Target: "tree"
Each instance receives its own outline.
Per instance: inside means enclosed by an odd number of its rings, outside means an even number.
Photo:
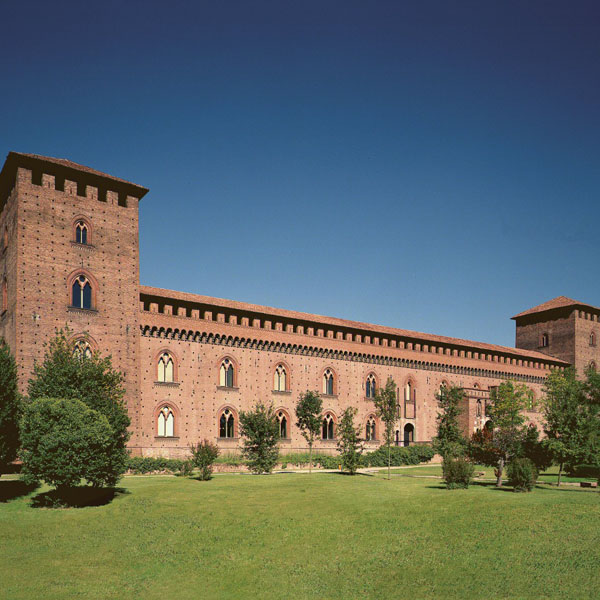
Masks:
[[[342,415],[338,426],[337,433],[338,438],[337,447],[341,457],[344,470],[348,471],[351,475],[355,474],[359,465],[361,455],[364,449],[364,445],[360,437],[360,429],[356,428],[354,424],[354,418],[358,409],[351,407],[347,407]]]
[[[30,379],[28,389],[30,399],[51,398],[79,399],[92,409],[97,411],[107,419],[113,431],[112,442],[112,455],[115,471],[125,472],[128,455],[126,444],[129,437],[128,428],[130,421],[123,399],[125,391],[122,374],[113,368],[110,357],[102,357],[97,353],[93,353],[91,357],[86,357],[75,349],[73,342],[69,339],[71,332],[67,329],[57,331],[55,336],[47,345],[43,363],[34,365],[34,377]]]
[[[278,459],[279,425],[277,418],[272,406],[267,407],[260,402],[253,411],[241,411],[239,420],[240,426],[240,433],[244,438],[242,452],[247,459],[250,470],[256,474],[271,473]]]
[[[22,477],[28,484],[42,480],[60,490],[78,485],[83,478],[94,487],[109,486],[115,485],[123,471],[116,471],[112,454],[113,450],[113,431],[105,416],[90,408],[78,399],[59,399],[39,398],[26,405],[21,423],[21,441]]]
[[[213,470],[213,464],[218,456],[220,451],[217,445],[206,439],[205,440],[195,445],[191,444],[190,448],[192,455],[192,462],[200,471],[200,479],[204,481],[211,479]]]
[[[21,401],[17,385],[17,370],[15,361],[8,346],[3,339],[0,339],[0,476],[4,470],[16,457],[19,444],[19,421],[21,410]]]
[[[380,388],[373,399],[378,417],[384,424],[384,441],[387,447],[388,455],[388,480],[391,480],[391,445],[393,440],[395,427],[397,416],[396,389],[396,385],[392,378],[389,377],[384,388]]]
[[[526,433],[524,425],[525,419],[522,412],[530,402],[531,392],[524,384],[517,385],[509,379],[490,391],[490,403],[487,408],[487,413],[490,417],[493,425],[493,431],[491,443],[497,454],[496,474],[497,478],[497,487],[501,487],[505,464],[515,457],[520,456]]]
[[[463,435],[458,420],[462,412],[461,405],[464,399],[464,392],[462,388],[457,386],[450,386],[442,385],[439,392],[436,396],[438,403],[439,411],[437,415],[437,436],[432,440],[434,449],[445,459],[451,457],[457,457],[462,456],[466,453],[467,441]]]
[[[560,485],[564,465],[573,466],[578,463],[590,462],[594,459],[598,428],[598,414],[595,400],[596,390],[600,388],[595,371],[588,371],[586,381],[578,380],[575,368],[568,368],[563,371],[555,370],[551,372],[546,381],[544,390],[545,394],[543,411],[544,415],[544,431],[546,435],[545,444],[559,466],[558,485]]]
[[[312,450],[314,442],[320,431],[322,423],[322,400],[316,392],[308,391],[300,396],[299,400],[296,406],[296,413],[297,421],[296,425],[307,442],[309,447],[309,473],[312,473]]]

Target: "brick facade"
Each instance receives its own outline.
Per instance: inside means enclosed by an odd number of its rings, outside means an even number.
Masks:
[[[238,411],[250,409],[258,400],[272,404],[287,422],[286,438],[281,441],[282,451],[304,450],[305,443],[295,426],[294,408],[300,394],[309,389],[321,392],[324,409],[336,422],[347,405],[356,406],[362,430],[374,412],[365,387],[371,374],[380,386],[391,376],[398,385],[399,417],[397,428],[397,443],[429,441],[435,432],[436,393],[443,382],[462,386],[467,391],[463,416],[464,431],[472,432],[485,423],[485,404],[490,389],[508,377],[528,384],[539,398],[544,380],[550,369],[592,360],[597,354],[580,341],[596,329],[597,317],[588,319],[560,313],[556,319],[539,321],[541,315],[517,317],[517,348],[505,347],[147,287],[139,285],[138,204],[147,189],[64,160],[10,153],[0,176],[0,232],[7,231],[7,247],[0,253],[0,274],[7,279],[7,307],[0,317],[0,333],[8,342],[18,362],[20,386],[24,392],[35,360],[41,360],[45,343],[58,327],[68,326],[76,336],[87,335],[93,348],[112,355],[113,364],[125,374],[127,406],[132,420],[131,452],[135,454],[181,456],[187,453],[189,444],[205,438],[217,441],[223,451],[235,451],[239,445],[237,426]],[[71,283],[80,275],[92,284],[91,308],[72,308]],[[88,226],[87,244],[75,242],[75,225],[80,219]],[[220,416],[233,417],[233,428],[221,436]],[[334,452],[336,440],[319,440],[319,451]],[[543,328],[550,332],[548,348],[536,346]],[[368,448],[380,445],[381,425],[376,419],[375,440],[367,442]],[[285,387],[276,391],[275,371],[285,372]],[[326,393],[324,372],[333,375],[333,389]],[[234,369],[231,381],[220,368],[224,361]],[[527,416],[536,423],[540,416],[533,411]]]

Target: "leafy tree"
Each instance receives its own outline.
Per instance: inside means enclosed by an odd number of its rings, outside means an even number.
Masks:
[[[220,451],[217,445],[206,439],[205,440],[195,445],[192,444],[190,447],[192,455],[192,462],[200,471],[200,479],[204,481],[211,479],[213,470],[213,464],[218,456]]]
[[[247,459],[250,470],[255,473],[271,473],[278,459],[279,425],[277,418],[272,406],[267,407],[260,402],[253,411],[241,411],[239,420],[240,426],[240,433],[244,438],[242,452]]]
[[[548,377],[545,384],[544,415],[544,429],[546,436],[545,444],[559,466],[558,486],[560,485],[563,468],[566,464],[571,467],[580,462],[592,462],[597,460],[598,420],[598,411],[595,397],[600,388],[598,375],[593,371],[587,371],[587,381],[578,380],[575,368],[569,368],[562,371],[554,370]]]
[[[43,363],[34,365],[34,377],[30,379],[28,389],[30,399],[51,398],[79,399],[92,409],[97,411],[107,419],[113,431],[112,442],[112,455],[115,463],[114,470],[124,472],[128,455],[126,445],[129,435],[128,428],[130,421],[123,399],[125,391],[122,374],[113,368],[110,357],[101,357],[98,352],[87,358],[75,351],[73,343],[69,339],[71,332],[67,329],[57,331],[55,336],[47,345]]]
[[[94,487],[114,486],[125,469],[116,471],[113,456],[113,431],[105,416],[87,406],[78,399],[59,399],[39,398],[26,405],[21,423],[21,440],[22,478],[29,483],[42,480],[60,490],[78,485],[83,478]]]
[[[354,418],[358,409],[351,407],[347,407],[343,413],[340,420],[337,431],[338,440],[337,447],[341,457],[344,470],[348,471],[351,475],[355,474],[359,465],[361,456],[364,449],[364,445],[360,437],[360,429],[355,427],[354,422]]]
[[[322,400],[316,392],[308,391],[300,396],[299,400],[296,406],[296,413],[297,421],[296,425],[307,442],[309,447],[309,474],[312,470],[312,452],[314,441],[320,431],[322,423]]]
[[[444,458],[462,456],[466,453],[467,441],[463,435],[459,423],[459,418],[462,412],[461,404],[464,400],[464,392],[462,388],[457,386],[449,386],[443,385],[436,396],[438,403],[439,411],[437,415],[437,435],[433,440],[434,449]]]
[[[546,444],[546,440],[539,440],[539,432],[536,426],[531,423],[526,430],[522,446],[521,457],[529,459],[534,465],[538,473],[547,469],[553,464],[553,457]]]
[[[384,440],[388,453],[388,480],[391,479],[391,446],[393,441],[395,426],[397,419],[396,388],[396,384],[391,377],[389,377],[384,388],[380,388],[373,399],[377,415],[384,425]]]
[[[490,403],[487,410],[493,425],[493,433],[491,443],[497,454],[496,474],[497,478],[497,487],[501,487],[505,464],[514,457],[518,457],[522,451],[522,446],[526,433],[524,425],[525,418],[521,412],[530,404],[531,392],[524,384],[517,384],[508,380],[503,382],[497,387],[492,389],[490,396]]]
[[[19,421],[21,409],[21,401],[17,385],[17,370],[15,361],[8,346],[3,339],[0,339],[0,475],[7,466],[15,459],[19,445]]]

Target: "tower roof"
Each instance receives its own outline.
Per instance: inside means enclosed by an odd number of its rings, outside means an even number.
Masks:
[[[596,310],[600,310],[600,309],[592,305],[580,302],[565,296],[560,296],[555,298],[520,313],[511,318],[515,319],[529,315],[567,307],[584,307]]]

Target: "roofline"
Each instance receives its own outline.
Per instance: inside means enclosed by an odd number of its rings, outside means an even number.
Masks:
[[[71,180],[84,179],[86,183],[98,187],[104,187],[113,191],[122,192],[141,200],[149,190],[144,187],[76,163],[66,165],[59,159],[10,151],[0,172],[0,212],[3,208],[5,203],[15,184],[17,168],[21,167],[32,170],[43,167],[43,172],[52,175],[59,175]]]
[[[292,320],[310,321],[321,324],[365,331],[382,335],[391,335],[431,343],[473,348],[477,350],[508,354],[518,357],[532,358],[559,366],[568,366],[568,363],[559,359],[539,352],[490,344],[468,340],[413,331],[320,315],[271,307],[207,296],[140,285],[140,295],[153,296],[170,300],[210,305],[232,310],[236,310],[271,315]]]
[[[525,311],[512,317],[511,320],[516,320],[534,316],[546,313],[556,313],[567,310],[579,309],[583,308],[586,309],[590,309],[600,314],[600,308],[592,305],[580,302],[575,302],[571,304],[544,309],[533,311]]]

